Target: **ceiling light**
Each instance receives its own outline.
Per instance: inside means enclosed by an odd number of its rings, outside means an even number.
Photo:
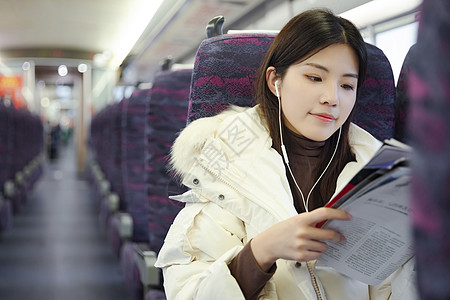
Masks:
[[[27,61],[23,63],[22,68],[25,72],[26,71],[30,70],[31,64],[30,66],[30,62],[27,62]]]
[[[84,73],[86,72],[88,67],[87,66],[86,64],[82,63],[78,65],[78,70],[80,73]]]
[[[412,10],[416,8],[421,4],[421,0],[398,0],[394,1],[390,0],[373,0],[362,5],[354,8],[339,15],[349,20],[353,23],[360,28],[383,21],[390,18],[395,16]]]
[[[123,28],[121,35],[122,39],[118,40],[114,48],[115,49],[110,63],[112,67],[118,67],[129,53],[142,34],[160,6],[163,0],[143,0],[139,1],[135,1],[136,9],[130,9],[130,14],[126,23],[128,25]]]
[[[50,99],[47,97],[43,97],[41,100],[41,105],[44,109],[45,108],[49,107],[50,103]]]
[[[66,65],[60,65],[58,68],[58,74],[62,77],[67,75],[68,74],[68,70]]]

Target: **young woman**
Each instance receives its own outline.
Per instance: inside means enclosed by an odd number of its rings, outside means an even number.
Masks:
[[[163,268],[167,299],[410,299],[414,296],[410,272],[400,269],[379,286],[369,286],[344,276],[329,268],[316,266],[315,262],[327,248],[325,241],[343,242],[346,238],[338,232],[316,228],[316,224],[327,219],[351,220],[351,216],[345,211],[323,207],[371,157],[382,144],[368,133],[350,122],[358,88],[364,79],[367,56],[363,39],[353,24],[325,10],[309,10],[293,18],[278,34],[261,65],[255,95],[258,105],[252,108],[232,108],[216,116],[195,121],[183,130],[173,146],[171,159],[172,165],[190,191],[177,198],[187,204],[178,215],[168,234],[155,266]]]

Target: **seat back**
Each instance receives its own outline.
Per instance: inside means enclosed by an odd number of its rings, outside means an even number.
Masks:
[[[186,124],[186,120],[191,79],[192,69],[182,69],[174,71],[164,71],[155,76],[151,90],[151,96],[149,106],[149,112],[147,117],[148,127],[147,134],[148,148],[147,146],[148,158],[147,164],[148,186],[147,195],[149,212],[148,217],[148,229],[149,245],[151,250],[158,252],[162,246],[165,237],[171,224],[182,207],[178,202],[173,201],[168,198],[168,194],[173,194],[178,187],[174,179],[172,181],[167,166],[171,147],[177,135]]]
[[[253,106],[255,102],[253,95],[255,74],[263,58],[274,38],[275,34],[249,33],[228,34],[206,39],[202,42],[197,53],[192,78],[190,100],[188,114],[188,123],[199,118],[212,116],[222,111],[230,105],[247,106]],[[368,55],[367,78],[360,88],[353,118],[353,122],[372,133],[377,138],[381,140],[393,137],[393,133],[395,113],[395,92],[394,79],[391,66],[387,58],[379,48],[370,44],[366,44]]]
[[[129,213],[133,221],[133,226],[132,241],[137,242],[148,242],[148,207],[146,199],[147,191],[147,144],[147,119],[151,90],[147,89],[133,92],[129,99],[126,99],[123,104],[122,114],[122,136],[121,140],[122,146],[121,152],[122,160],[122,173],[124,201],[124,205],[121,209]]]
[[[4,183],[11,177],[10,171],[11,167],[12,145],[12,132],[13,131],[9,130],[11,121],[11,113],[3,103],[4,102],[0,100],[0,154],[0,195],[3,191]]]
[[[275,36],[274,34],[242,33],[221,35],[203,40],[197,52],[192,77],[191,90],[188,114],[188,124],[196,119],[204,117],[212,116],[222,111],[230,105],[247,106],[253,106],[255,103],[253,96],[255,75],[258,68],[273,40]]]
[[[389,61],[382,50],[373,45],[366,43],[366,47],[368,55],[368,61],[366,79],[360,87],[353,117],[352,122],[368,131],[379,140],[389,139],[393,137],[395,120],[395,90],[393,73]]]
[[[395,117],[394,138],[407,144],[409,140],[408,136],[407,121],[407,117],[409,109],[410,100],[409,89],[409,84],[408,86],[410,72],[412,71],[412,65],[415,60],[416,50],[417,49],[416,45],[412,45],[409,50],[405,57],[404,61],[402,65],[396,88],[396,100]]]

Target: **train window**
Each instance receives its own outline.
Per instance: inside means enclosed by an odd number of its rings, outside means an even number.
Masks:
[[[388,58],[391,64],[394,75],[395,82],[397,82],[398,77],[405,57],[409,49],[417,40],[418,26],[418,22],[414,22],[409,24],[398,27],[382,32],[380,32],[375,35],[375,45],[381,49],[382,49],[385,54]]]

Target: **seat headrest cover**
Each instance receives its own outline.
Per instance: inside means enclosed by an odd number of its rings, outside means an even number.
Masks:
[[[375,137],[380,140],[388,139],[393,137],[393,133],[395,114],[395,89],[393,73],[389,62],[383,51],[373,45],[366,43],[366,47],[368,55],[368,61],[366,79],[360,87],[358,93],[358,98],[355,106],[355,110],[352,121],[356,124],[370,132]]]
[[[188,123],[199,118],[212,116],[222,111],[230,105],[247,106],[252,106],[256,103],[253,98],[254,81],[257,70],[275,36],[274,34],[246,34],[228,34],[206,39],[201,43],[196,56],[192,78],[190,100],[188,114]]]

